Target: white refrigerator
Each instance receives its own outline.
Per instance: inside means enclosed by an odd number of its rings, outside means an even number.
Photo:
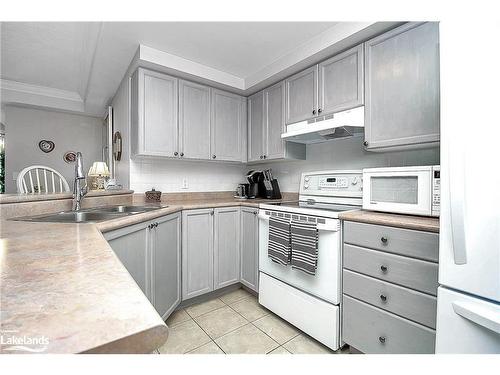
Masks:
[[[500,23],[485,22],[469,25],[440,22],[441,87],[441,205],[440,230],[439,280],[436,337],[436,353],[500,353],[500,115],[500,97],[498,93],[500,86],[500,72],[498,65],[500,54],[497,42],[500,35]]]

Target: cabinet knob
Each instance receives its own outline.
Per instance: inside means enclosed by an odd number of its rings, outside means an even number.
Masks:
[[[383,336],[379,336],[379,339],[380,343],[385,344],[386,340],[387,339]]]
[[[213,216],[214,215],[214,211],[212,211],[214,210],[210,211],[210,215]]]
[[[386,302],[387,300],[387,296],[386,296],[383,294],[381,294],[380,297],[381,301]]]
[[[383,244],[387,244],[388,240],[387,237],[383,236],[382,235],[381,239],[380,239]]]
[[[388,270],[387,266],[383,265],[381,265],[380,268],[383,273],[387,273]]]
[[[266,159],[268,157],[265,155],[263,155],[263,159]]]
[[[178,156],[178,152],[176,152],[178,151],[174,152],[174,156]]]
[[[253,213],[254,215],[258,215],[256,214],[259,212],[255,211]]]
[[[368,145],[368,141],[364,141],[363,144],[366,148]]]
[[[260,155],[260,159],[263,159],[263,155]]]
[[[312,112],[313,116],[314,115],[316,114],[316,110],[314,109]]]
[[[319,115],[322,111],[322,109],[318,109],[318,113]]]
[[[216,159],[216,155],[212,155],[212,158],[215,159]]]
[[[180,156],[183,157],[184,155],[183,151],[182,153],[181,151]]]

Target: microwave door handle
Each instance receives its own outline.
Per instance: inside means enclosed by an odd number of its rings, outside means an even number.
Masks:
[[[464,202],[465,196],[464,161],[463,156],[453,159],[451,153],[448,155],[450,167],[448,180],[449,184],[450,209],[451,229],[454,263],[457,265],[463,265],[467,263],[466,243]]]

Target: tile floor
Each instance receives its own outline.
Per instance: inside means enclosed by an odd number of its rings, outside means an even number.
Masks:
[[[257,298],[241,288],[217,298],[179,310],[173,313],[166,322],[170,329],[169,340],[157,350],[161,354],[276,354],[316,354],[347,353],[348,350],[333,351],[318,342],[258,304]]]

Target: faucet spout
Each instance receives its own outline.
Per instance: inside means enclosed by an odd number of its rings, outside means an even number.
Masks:
[[[81,209],[81,202],[83,198],[87,193],[87,188],[86,184],[82,186],[82,180],[85,180],[85,175],[83,167],[83,158],[81,152],[77,152],[76,156],[75,173],[74,185],[73,194],[73,203],[72,208],[75,212]]]

